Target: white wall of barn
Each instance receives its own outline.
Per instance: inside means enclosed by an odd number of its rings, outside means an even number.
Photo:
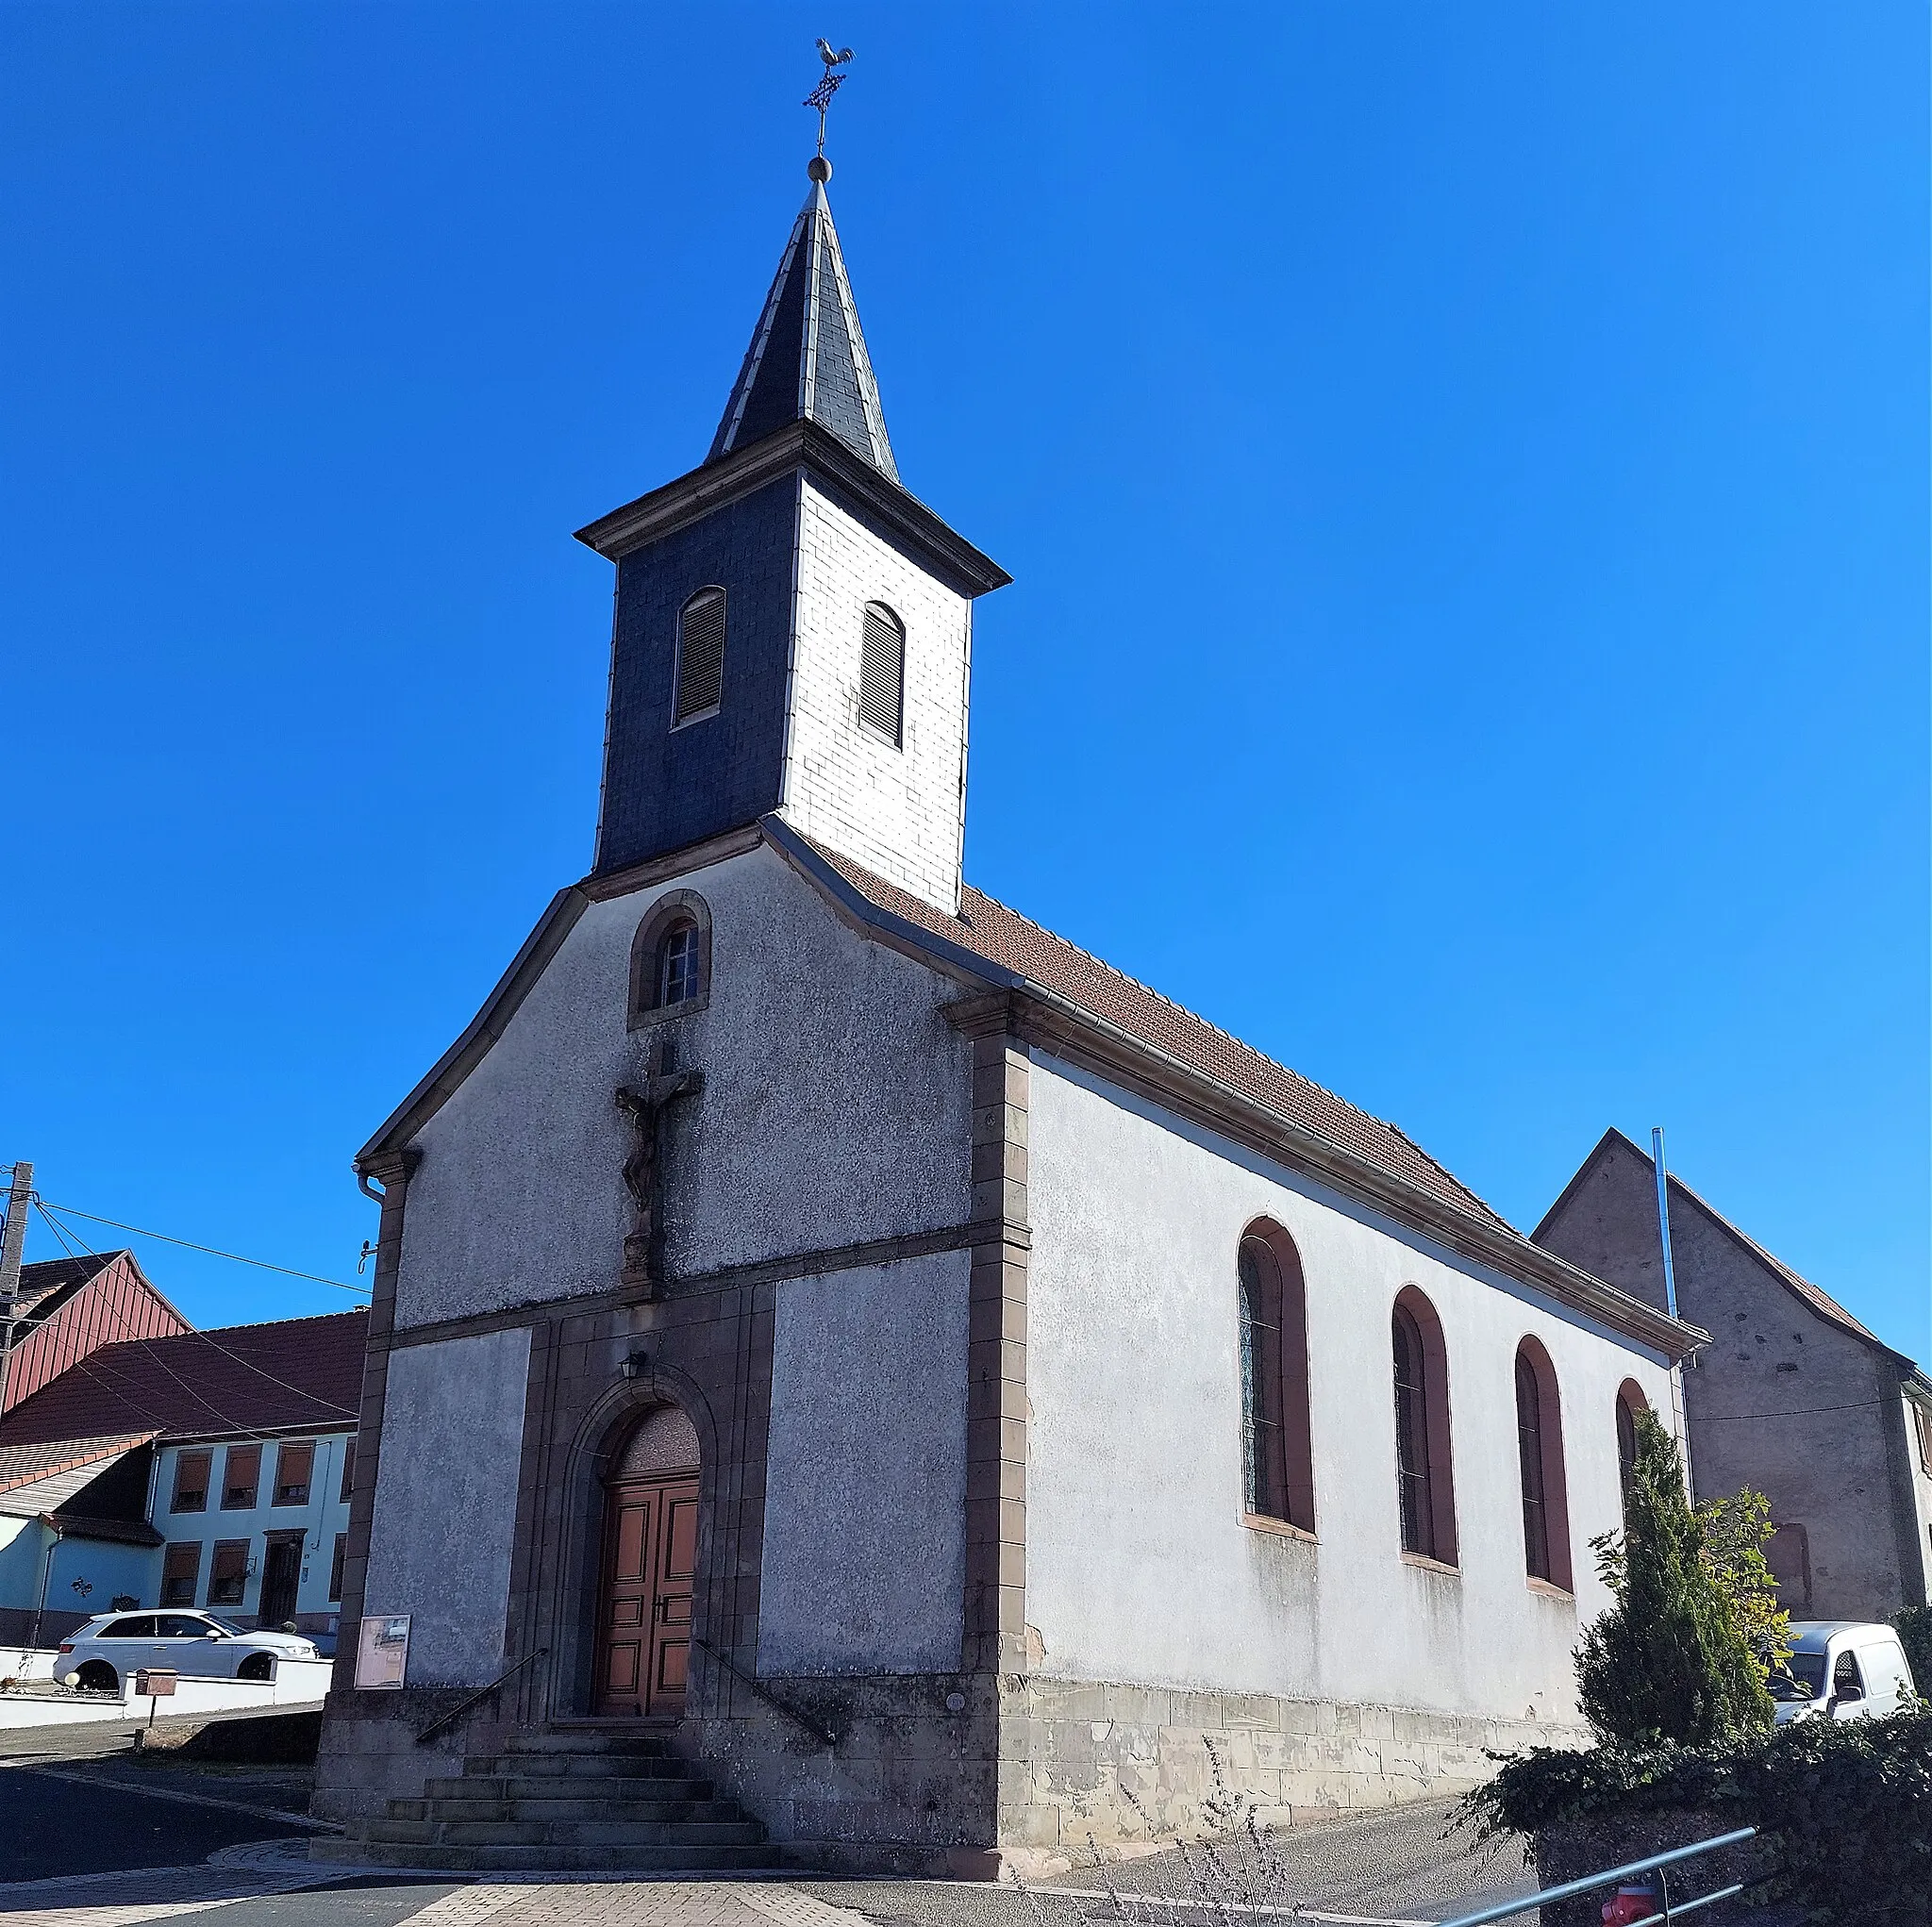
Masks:
[[[1609,1603],[1595,1578],[1589,1539],[1621,1523],[1613,1401],[1624,1379],[1634,1378],[1660,1414],[1672,1410],[1667,1366],[1524,1286],[1457,1255],[1315,1184],[1058,1060],[1036,1056],[1031,1080],[1029,1197],[1034,1223],[1028,1317],[1027,1619],[1042,1642],[1045,1675],[1350,1701],[1491,1716],[1574,1719],[1573,1653],[1583,1625]],[[1244,1526],[1236,1255],[1242,1229],[1266,1215],[1292,1236],[1306,1270],[1317,1543]],[[1420,1287],[1441,1318],[1447,1355],[1460,1571],[1444,1574],[1405,1561],[1399,1544],[1390,1322],[1393,1299],[1406,1284]],[[1525,1576],[1513,1373],[1517,1345],[1528,1334],[1545,1344],[1559,1382],[1575,1602],[1534,1591]]]
[[[620,1174],[634,1139],[613,1103],[617,1087],[641,1081],[654,1031],[626,1027],[630,951],[635,931],[663,893],[685,888],[704,896],[713,919],[709,1006],[673,1024],[679,1061],[703,1071],[703,1093],[671,1107],[666,1132],[666,1266],[678,1275],[956,1225],[970,1218],[970,1047],[940,1015],[958,987],[903,955],[855,935],[781,856],[765,847],[589,908],[489,1054],[418,1135],[423,1159],[408,1187],[396,1318],[402,1327],[614,1288],[633,1212]]]

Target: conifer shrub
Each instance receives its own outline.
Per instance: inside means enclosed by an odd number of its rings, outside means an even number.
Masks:
[[[1613,1596],[1614,1605],[1587,1631],[1577,1655],[1579,1702],[1585,1717],[1603,1742],[1648,1748],[1663,1744],[1707,1746],[1771,1728],[1774,1707],[1764,1682],[1768,1665],[1779,1655],[1785,1624],[1760,1548],[1770,1530],[1766,1502],[1754,1493],[1693,1509],[1689,1501],[1676,1442],[1652,1413],[1640,1411],[1624,1533],[1593,1540],[1600,1575]]]

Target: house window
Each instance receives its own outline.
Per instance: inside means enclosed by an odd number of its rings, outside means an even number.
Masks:
[[[1932,1476],[1932,1408],[1914,1401],[1911,1405],[1916,1426],[1919,1459],[1923,1470]]]
[[[174,1484],[170,1510],[175,1513],[204,1511],[207,1507],[209,1480],[212,1464],[212,1452],[204,1450],[179,1453],[175,1460]]]
[[[896,748],[901,746],[903,730],[903,691],[906,640],[904,627],[896,614],[882,603],[867,603],[863,614],[858,706],[860,724]]]
[[[1457,1556],[1445,1351],[1439,1319],[1425,1295],[1408,1286],[1399,1294],[1391,1314],[1391,1331],[1399,1520],[1403,1553],[1454,1566]]]
[[[193,1603],[198,1577],[202,1545],[199,1541],[170,1544],[165,1551],[159,1603],[163,1605],[190,1605]]]
[[[208,1604],[241,1604],[246,1588],[250,1540],[217,1541],[213,1548],[208,1594]]]
[[[696,1013],[707,1005],[710,980],[711,922],[708,905],[695,891],[678,890],[666,893],[641,921],[632,941],[629,1027],[637,1028]]]
[[[1641,1388],[1633,1381],[1627,1380],[1618,1389],[1615,1407],[1615,1420],[1620,1485],[1624,1505],[1628,1508],[1637,1454],[1636,1414],[1650,1408]]]
[[[1516,1410],[1526,1574],[1569,1592],[1572,1583],[1567,1510],[1567,1480],[1562,1449],[1560,1394],[1553,1365],[1544,1347],[1534,1337],[1524,1338],[1515,1360]]]
[[[221,1505],[225,1509],[253,1509],[258,1503],[261,1447],[258,1444],[242,1446],[231,1446],[226,1449]]]
[[[674,727],[715,713],[721,706],[723,661],[724,649],[726,598],[724,589],[713,586],[697,590],[684,604],[678,616]]]
[[[278,1449],[274,1501],[275,1506],[304,1505],[308,1502],[314,1454],[313,1443],[282,1444]]]
[[[353,1496],[357,1446],[355,1438],[351,1437],[345,1441],[339,1501],[344,1504],[349,1503]]]
[[[1252,1518],[1281,1520],[1312,1532],[1314,1520],[1308,1408],[1305,1290],[1298,1253],[1285,1232],[1268,1221],[1258,1221],[1244,1233],[1238,1251],[1240,1348],[1243,1440],[1244,1510]]]
[[[347,1534],[337,1534],[334,1537],[334,1544],[327,1598],[330,1603],[340,1603],[342,1593],[342,1584],[347,1544]]]

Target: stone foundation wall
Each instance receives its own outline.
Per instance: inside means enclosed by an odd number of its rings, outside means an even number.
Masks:
[[[996,1802],[996,1691],[990,1678],[950,1674],[761,1680],[768,1695],[839,1738],[836,1748],[825,1746],[736,1680],[717,1695],[715,1715],[684,1727],[679,1747],[695,1751],[714,1783],[763,1823],[786,1864],[845,1873],[978,1872],[991,1840]]]
[[[464,1688],[411,1688],[381,1692],[337,1688],[326,1696],[310,1811],[318,1818],[341,1823],[384,1815],[390,1798],[420,1799],[427,1778],[460,1775],[465,1755],[499,1752],[505,1728],[485,1716],[466,1719],[425,1744],[417,1742],[416,1734],[470,1695]]]
[[[1209,1830],[1203,1807],[1215,1789],[1208,1742],[1212,1743],[1230,1788],[1255,1801],[1264,1823],[1446,1795],[1468,1789],[1493,1772],[1484,1750],[1584,1742],[1585,1730],[1529,1720],[1491,1719],[1391,1706],[1010,1676],[1000,1682],[998,1840],[1008,1857],[1033,1856],[1036,1865],[1086,1853],[1089,1835],[1110,1845],[1195,1836]]]

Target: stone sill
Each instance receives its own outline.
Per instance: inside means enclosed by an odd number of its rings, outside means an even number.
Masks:
[[[1528,1590],[1535,1594],[1574,1606],[1575,1603],[1574,1592],[1556,1584],[1534,1576],[1528,1576],[1525,1583]]]
[[[1241,1524],[1249,1530],[1295,1539],[1311,1545],[1319,1543],[1317,1535],[1290,1521],[1264,1515],[1242,1513]]]
[[[1461,1576],[1458,1567],[1424,1555],[1404,1551],[1400,1555],[1402,1563],[1416,1569],[1432,1572],[1457,1579]]]

